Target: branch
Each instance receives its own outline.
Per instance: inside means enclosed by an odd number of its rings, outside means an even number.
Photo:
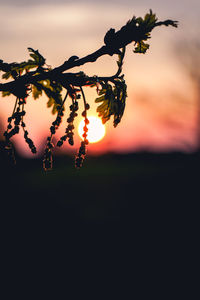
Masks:
[[[150,33],[154,28],[162,25],[169,26],[177,27],[177,22],[175,21],[169,20],[158,22],[156,17],[150,9],[150,13],[146,15],[144,19],[140,18],[133,17],[132,20],[129,20],[126,25],[122,27],[119,31],[115,32],[115,29],[110,29],[106,34],[104,38],[105,45],[104,45],[96,51],[84,57],[79,59],[77,56],[73,56],[66,61],[61,65],[51,70],[43,71],[45,70],[41,68],[40,72],[30,72],[19,77],[14,76],[15,69],[20,66],[20,64],[12,63],[11,64],[5,63],[0,59],[0,70],[7,72],[11,72],[15,80],[8,83],[0,84],[0,91],[9,91],[15,95],[22,87],[30,84],[34,84],[39,81],[48,79],[53,80],[57,80],[62,77],[62,73],[66,71],[75,67],[83,65],[89,62],[95,62],[99,58],[104,55],[108,55],[119,54],[121,48],[125,48],[129,44],[133,42],[138,45],[133,52],[140,53],[145,53],[149,46],[143,42],[150,38]],[[73,79],[70,75],[65,78],[69,80]],[[44,58],[40,54],[40,58]],[[31,47],[30,49],[34,51]]]
[[[53,74],[57,74],[68,70],[75,67],[83,65],[86,63],[90,62],[94,62],[100,57],[104,55],[109,54],[106,46],[103,46],[96,51],[80,59],[76,56],[74,57],[77,58],[78,59],[74,59],[74,60],[70,58],[70,59],[66,61],[60,66],[56,68],[52,71]],[[74,56],[72,56],[73,59]]]
[[[40,81],[48,79],[55,80],[59,80],[63,81],[63,79],[64,79],[73,84],[76,80],[78,87],[81,83],[81,81],[77,82],[78,78],[75,79],[76,74],[69,73],[61,74],[65,71],[75,67],[83,65],[86,63],[90,62],[94,62],[100,57],[104,55],[109,54],[108,48],[106,46],[102,46],[102,47],[93,53],[86,56],[80,59],[76,59],[74,60],[70,58],[70,59],[66,61],[61,65],[47,72],[43,72],[37,75],[34,74],[37,72],[30,72],[21,76],[13,81],[11,81],[7,83],[1,84],[0,82],[0,91],[10,91],[14,94],[15,94],[15,90],[18,90],[24,86],[31,84],[34,84]],[[0,62],[0,70],[7,72],[11,71],[11,68],[9,64],[5,63],[4,64],[2,60]],[[17,85],[19,88],[16,89]],[[74,56],[71,58],[75,57],[77,56]]]
[[[67,126],[64,134],[57,143],[58,148],[67,140],[70,145],[74,145],[74,119],[78,116],[79,100],[82,98],[84,105],[84,110],[82,114],[85,123],[83,136],[83,140],[75,160],[75,164],[77,168],[81,168],[86,152],[86,147],[89,142],[87,138],[88,134],[88,124],[87,111],[91,107],[87,102],[82,86],[88,86],[92,87],[96,85],[98,97],[94,101],[99,104],[96,110],[104,125],[112,116],[114,128],[118,125],[123,115],[125,107],[127,95],[127,87],[122,72],[122,68],[125,55],[126,46],[133,42],[134,46],[133,53],[145,53],[149,49],[149,45],[146,41],[150,38],[151,31],[158,26],[170,26],[177,27],[177,22],[169,20],[158,22],[155,14],[150,10],[143,19],[134,17],[130,20],[120,30],[116,31],[112,28],[107,32],[104,38],[104,45],[94,52],[81,58],[76,56],[72,56],[61,65],[53,69],[45,63],[45,59],[36,49],[28,48],[31,58],[27,61],[19,63],[7,63],[0,59],[0,70],[4,73],[1,78],[6,80],[11,79],[11,81],[4,83],[0,83],[0,90],[3,96],[8,96],[12,94],[16,96],[16,103],[12,115],[8,119],[8,124],[7,129],[4,133],[6,144],[6,148],[11,157],[13,156],[13,148],[10,140],[22,127],[25,140],[32,152],[36,154],[36,148],[33,142],[29,137],[24,120],[26,99],[32,93],[34,99],[39,98],[44,92],[48,98],[47,107],[52,107],[52,113],[57,113],[57,117],[50,127],[50,135],[47,139],[47,142],[44,154],[43,166],[45,170],[52,169],[52,150],[54,146],[52,138],[61,124],[65,109],[64,105],[67,97],[71,98],[70,113],[67,119]],[[111,76],[88,76],[83,72],[72,73],[66,71],[85,64],[94,62],[104,55],[112,56],[118,54],[117,66],[118,66],[117,72]],[[65,92],[65,96],[63,100],[63,89]]]

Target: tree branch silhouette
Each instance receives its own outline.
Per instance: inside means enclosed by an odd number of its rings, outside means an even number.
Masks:
[[[86,101],[83,89],[84,86],[96,86],[98,97],[95,102],[101,104],[96,108],[103,123],[107,122],[113,115],[115,128],[122,118],[124,112],[127,94],[127,87],[122,72],[122,68],[126,47],[129,43],[134,43],[134,53],[145,53],[149,49],[149,45],[146,41],[151,37],[151,31],[158,26],[170,26],[177,27],[177,22],[172,20],[158,21],[156,16],[151,10],[143,18],[135,16],[124,25],[120,30],[116,31],[112,28],[107,32],[104,38],[104,45],[94,52],[84,57],[72,56],[61,65],[53,69],[46,64],[46,60],[36,49],[28,48],[31,59],[20,63],[7,63],[0,59],[0,70],[4,73],[2,78],[6,80],[11,79],[11,81],[0,84],[0,90],[3,96],[8,96],[12,94],[16,96],[17,102],[16,106],[12,115],[9,119],[7,129],[4,134],[8,151],[12,149],[11,137],[19,132],[19,126],[23,126],[25,140],[34,154],[36,149],[32,141],[28,136],[23,119],[27,97],[32,93],[34,99],[39,98],[44,91],[48,99],[47,106],[53,108],[52,112],[58,114],[50,129],[52,135],[48,136],[43,165],[46,170],[51,169],[52,165],[52,149],[54,146],[52,142],[52,137],[55,133],[61,122],[64,114],[64,105],[67,96],[71,97],[70,114],[67,120],[66,136],[65,134],[56,145],[61,146],[66,139],[70,143],[68,144],[73,145],[74,126],[73,123],[76,116],[79,105],[79,99],[82,98],[84,102],[84,110],[82,114],[85,119],[85,130],[79,151],[76,158],[76,166],[81,168],[88,142],[87,137],[87,125],[89,121],[87,118],[87,112],[89,105]],[[99,58],[105,55],[113,56],[118,54],[117,67],[117,72],[111,76],[88,76],[82,71],[76,73],[66,72],[76,67],[89,63],[93,63]],[[62,91],[65,91],[66,96],[63,101]]]

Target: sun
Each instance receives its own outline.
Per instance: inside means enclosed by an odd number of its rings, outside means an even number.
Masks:
[[[105,125],[103,125],[101,119],[95,116],[89,116],[88,118],[89,122],[88,126],[87,124],[88,130],[87,134],[88,134],[87,138],[90,143],[95,143],[100,141],[105,135],[106,130],[105,129]],[[78,132],[81,138],[83,139],[82,134],[83,136],[84,131],[83,130],[84,125],[85,127],[84,118],[80,123],[78,127]]]

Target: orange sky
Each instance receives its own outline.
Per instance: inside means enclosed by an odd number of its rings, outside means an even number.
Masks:
[[[178,59],[178,54],[175,54],[175,43],[188,37],[195,36],[199,26],[200,1],[194,1],[144,1],[88,1],[32,1],[15,0],[0,1],[0,58],[7,62],[22,61],[28,58],[27,46],[38,50],[46,57],[47,63],[54,67],[62,63],[72,55],[82,56],[86,55],[102,46],[104,36],[108,29],[112,27],[118,29],[126,23],[133,15],[142,16],[151,8],[156,12],[159,19],[170,19],[178,20],[180,24],[178,29],[170,28],[159,28],[152,32],[149,52],[144,55],[132,54],[133,45],[128,46],[123,72],[128,86],[128,93],[127,106],[121,123],[114,129],[112,125],[112,121],[107,124],[107,135],[100,143],[89,146],[90,152],[113,151],[126,152],[140,149],[163,150],[170,150],[177,149],[187,151],[195,149],[196,141],[196,119],[195,92],[194,87],[188,75],[181,66]],[[26,121],[31,136],[38,148],[42,143],[54,118],[46,107],[46,98],[44,97],[36,101],[30,98],[27,105]],[[82,69],[89,75],[112,75],[116,69],[116,57],[103,57],[94,64],[89,64]],[[0,98],[0,117],[4,122],[11,113],[14,99]],[[95,114],[96,105],[92,104],[95,97],[95,89],[88,88],[86,92],[88,100]],[[23,138],[19,136],[16,140],[16,147],[28,155]],[[79,138],[77,134],[75,147],[79,147]],[[59,134],[63,135],[64,125],[59,129]]]

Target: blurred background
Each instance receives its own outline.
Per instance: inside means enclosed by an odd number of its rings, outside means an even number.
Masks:
[[[3,172],[2,191],[7,195],[1,198],[1,203],[15,214],[16,210],[25,212],[26,216],[42,210],[42,215],[63,214],[63,220],[72,220],[76,222],[103,223],[107,222],[140,220],[167,219],[181,213],[181,209],[188,207],[188,203],[199,198],[198,183],[198,172],[200,141],[200,31],[199,27],[200,5],[199,0],[160,0],[131,0],[93,1],[37,0],[33,1],[17,0],[0,0],[0,59],[6,62],[18,62],[28,59],[27,47],[37,48],[46,59],[47,64],[53,67],[60,65],[72,55],[85,56],[102,46],[105,33],[111,28],[119,29],[133,16],[144,16],[151,8],[160,20],[170,19],[179,21],[178,29],[162,27],[153,30],[150,42],[150,48],[145,55],[133,53],[133,45],[128,46],[123,70],[128,88],[128,97],[124,116],[117,128],[113,128],[111,120],[106,126],[106,135],[99,143],[89,145],[87,158],[81,171],[74,169],[74,156],[81,142],[77,134],[73,150],[66,145],[63,151],[55,154],[53,171],[45,174],[42,169],[42,153],[45,141],[54,117],[46,106],[47,99],[43,96],[36,101],[30,98],[27,104],[26,122],[30,135],[39,151],[37,157],[32,155],[20,134],[13,140],[16,148],[17,166],[10,165],[5,153],[1,152],[1,165]],[[113,75],[116,70],[116,57],[101,57],[97,62],[80,68],[89,75]],[[1,144],[3,149],[3,133],[6,128],[7,118],[11,115],[15,99],[0,97],[0,122]],[[96,95],[95,89],[87,88],[85,92],[93,114],[97,111],[94,102]],[[64,133],[65,124],[58,131],[59,136]],[[186,197],[186,202],[182,201]]]

